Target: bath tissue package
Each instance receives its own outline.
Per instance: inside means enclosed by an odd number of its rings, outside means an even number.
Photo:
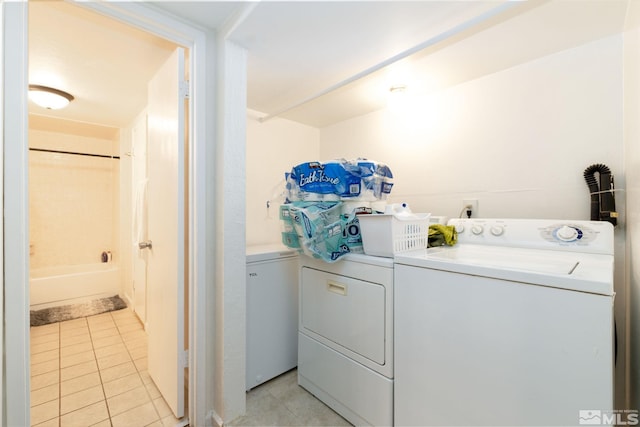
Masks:
[[[326,162],[306,162],[293,167],[290,173],[285,174],[286,180],[286,203],[280,206],[280,218],[282,225],[282,242],[290,248],[297,250],[301,253],[328,262],[335,262],[348,253],[363,253],[362,242],[358,214],[372,214],[374,205],[380,206],[380,202],[385,200],[393,185],[391,171],[385,164],[360,158],[349,161],[343,159]]]
[[[325,162],[306,162],[293,167],[290,173],[285,174],[287,199],[291,201],[324,201],[355,200],[368,201],[383,200],[390,192],[393,185],[391,171],[385,164],[364,159],[348,160],[341,159]]]

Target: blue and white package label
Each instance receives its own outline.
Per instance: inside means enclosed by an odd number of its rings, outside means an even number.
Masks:
[[[291,178],[297,185],[301,191],[312,193],[327,194],[335,194],[346,197],[354,197],[359,195],[361,190],[361,181],[360,177],[350,173],[339,163],[329,163],[323,164],[319,162],[307,162],[294,167],[291,173]]]

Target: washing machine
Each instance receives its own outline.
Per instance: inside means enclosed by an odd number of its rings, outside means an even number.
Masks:
[[[327,263],[308,257],[301,257],[299,309],[299,328],[298,379],[299,385],[306,389],[354,425],[366,425],[389,426],[393,424],[393,259],[350,253],[335,263]]]
[[[296,252],[281,245],[274,245],[247,246],[247,290],[246,321],[247,326],[246,341],[246,390],[251,389],[297,366],[298,287],[298,256]]]
[[[529,425],[539,426],[591,424],[612,414],[614,401],[614,358],[613,226],[607,222],[551,220],[479,219],[449,221],[458,229],[458,245],[396,255],[395,259],[394,414],[396,426],[472,425],[476,426]]]

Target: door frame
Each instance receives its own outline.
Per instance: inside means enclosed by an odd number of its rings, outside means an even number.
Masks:
[[[1,422],[4,425],[29,425],[30,415],[29,281],[28,164],[28,2],[0,2],[2,24],[2,58],[5,72],[2,77],[3,111],[3,179],[4,205],[12,209],[4,209],[4,244],[3,249],[4,299],[12,302],[4,309],[5,337],[4,343],[5,355],[5,374],[1,396],[5,397]],[[188,218],[189,257],[185,266],[188,270],[189,373],[188,414],[191,425],[207,425],[207,405],[205,399],[207,381],[205,357],[206,337],[205,295],[206,291],[206,210],[206,124],[205,103],[208,84],[206,70],[211,58],[207,58],[207,36],[205,32],[142,4],[125,2],[83,2],[78,5],[151,33],[189,49],[190,86],[188,130],[189,138],[189,168],[187,178],[189,183]]]
[[[30,389],[29,306],[28,211],[27,172],[28,155],[27,148],[28,116],[27,94],[28,78],[27,25],[27,2],[0,2],[2,7],[3,55],[4,72],[2,85],[3,97],[3,210],[4,214],[3,245],[4,301],[11,301],[4,309],[4,374],[3,383],[4,409],[2,424],[7,425],[27,425],[30,417]]]
[[[6,425],[5,413],[4,409],[4,374],[3,369],[0,369],[0,384],[3,384],[0,388],[0,423]],[[4,100],[4,67],[0,67],[0,74],[0,99]],[[4,279],[4,244],[0,246],[0,274]],[[4,41],[5,39],[3,31],[0,31],[0,56],[4,64]],[[3,308],[4,304],[4,291],[0,293],[0,319],[4,319],[4,312]],[[0,353],[4,354],[4,328],[0,328]],[[4,172],[3,161],[0,161],[0,186],[4,187]],[[4,7],[0,7],[0,27],[4,27]],[[0,102],[0,117],[3,117],[2,124],[4,121],[4,104]],[[0,211],[4,212],[4,196],[0,200]],[[4,243],[4,232],[3,227],[0,227],[0,237]],[[4,141],[4,126],[0,124],[2,131],[2,141]]]

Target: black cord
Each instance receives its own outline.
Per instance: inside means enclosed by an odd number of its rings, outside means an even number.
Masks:
[[[462,218],[466,210],[466,212],[467,218],[471,218],[472,214],[472,205],[465,205],[461,211],[460,210],[459,218]]]

